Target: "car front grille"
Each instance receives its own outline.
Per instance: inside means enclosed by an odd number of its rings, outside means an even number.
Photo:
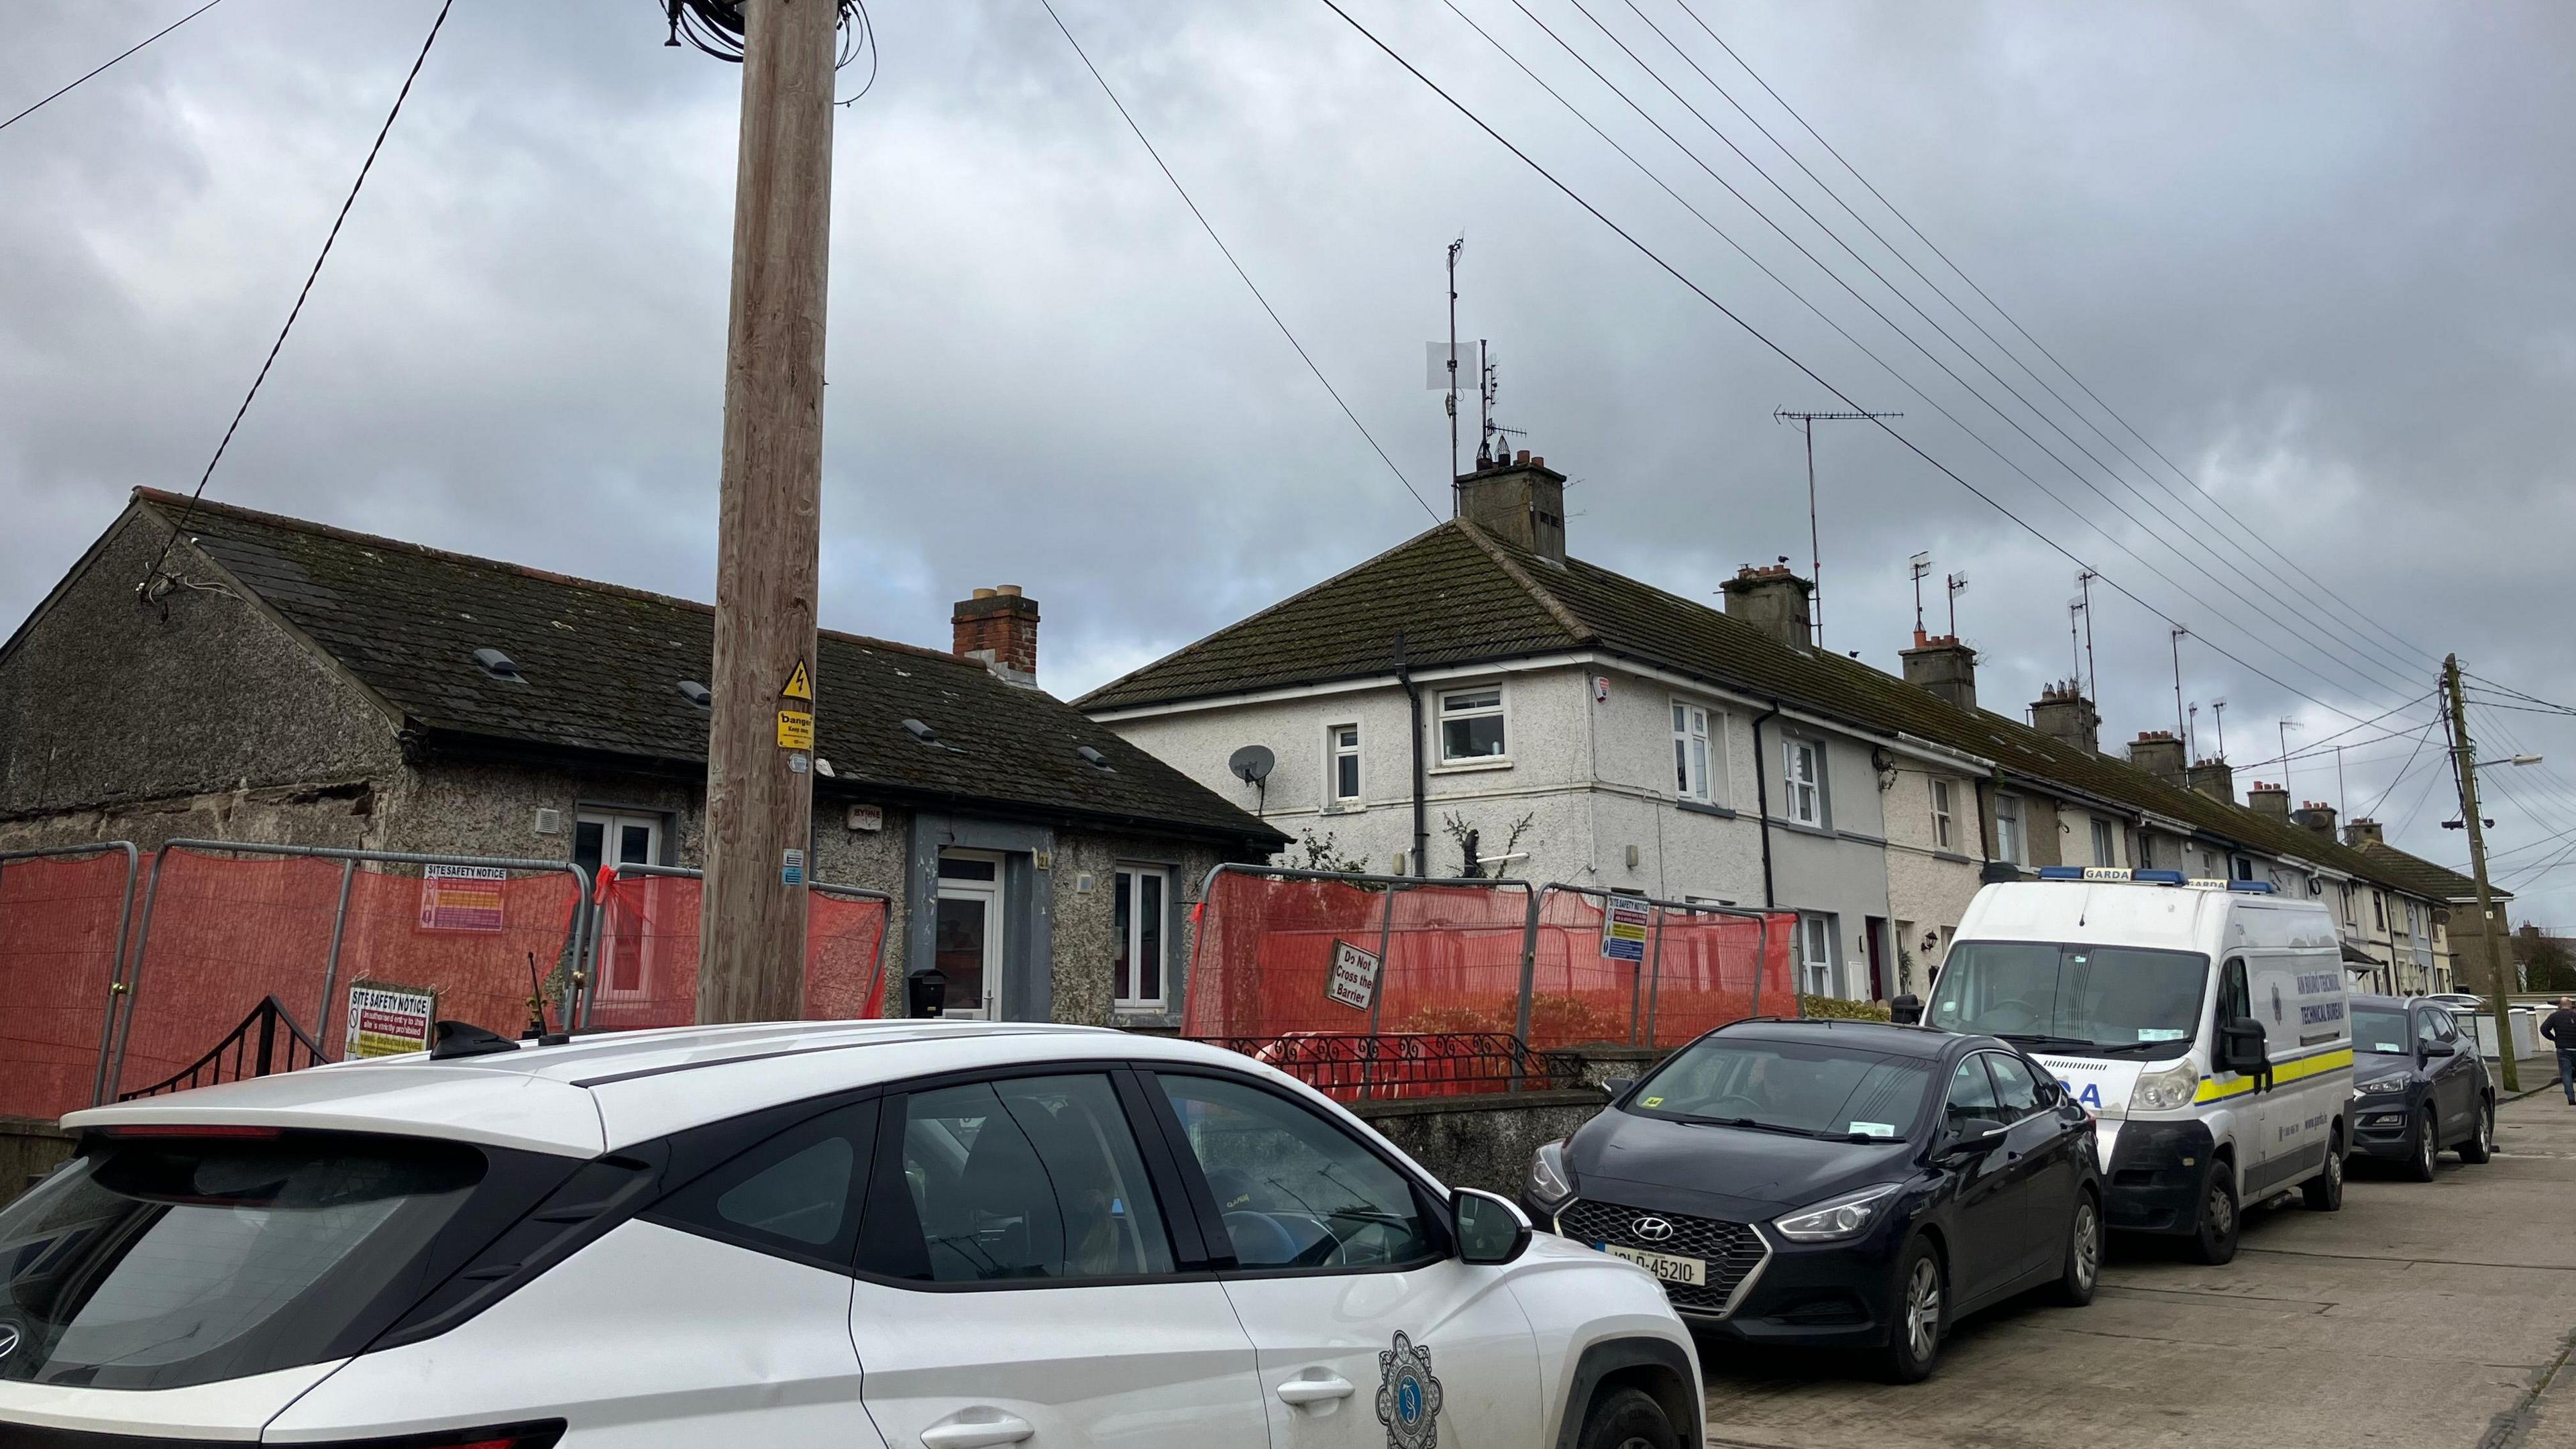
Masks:
[[[1707,1314],[1723,1314],[1738,1291],[1767,1258],[1770,1250],[1758,1231],[1750,1225],[1580,1199],[1568,1205],[1555,1216],[1559,1232],[1568,1238],[1596,1246],[1604,1243],[1703,1260],[1708,1281],[1704,1287],[1666,1282],[1666,1292],[1676,1308]],[[1657,1217],[1673,1227],[1669,1236],[1650,1241],[1635,1230],[1637,1221]]]

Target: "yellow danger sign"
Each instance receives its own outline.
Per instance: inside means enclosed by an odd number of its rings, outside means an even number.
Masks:
[[[803,699],[810,702],[814,698],[808,670],[804,662],[800,660],[794,667],[790,676],[780,691],[782,697]]]
[[[813,715],[808,712],[796,710],[780,710],[777,714],[777,747],[786,750],[809,751],[813,748],[814,734]]]

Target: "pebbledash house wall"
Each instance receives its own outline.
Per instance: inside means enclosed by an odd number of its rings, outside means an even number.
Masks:
[[[175,838],[568,860],[577,813],[594,807],[651,815],[663,821],[660,865],[702,863],[703,771],[696,766],[408,757],[395,720],[366,691],[182,542],[173,554],[184,583],[148,604],[133,592],[159,555],[167,533],[130,513],[23,627],[0,661],[0,850],[127,839],[147,852]],[[943,813],[882,803],[878,830],[852,828],[848,808],[867,794],[817,782],[813,878],[883,891],[895,898],[886,962],[891,976],[930,965],[930,916],[913,905],[936,895],[936,847],[953,835],[998,827],[1033,845],[1025,872],[1019,966],[1034,1016],[1069,1023],[1165,1027],[1178,1023],[1190,904],[1223,851],[1180,840],[1022,824],[956,807]],[[1168,868],[1166,1008],[1156,1012],[1112,1009],[1113,871],[1121,861]],[[541,832],[539,810],[554,812],[554,830]]]

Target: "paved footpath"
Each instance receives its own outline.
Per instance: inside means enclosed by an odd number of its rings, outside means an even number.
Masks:
[[[2115,1449],[2119,1446],[2260,1445],[2265,1449],[2373,1444],[2501,1449],[2576,1449],[2576,1117],[2550,1081],[2525,1070],[2525,1086],[2548,1085],[2499,1112],[2500,1155],[2476,1168],[2444,1155],[2435,1183],[2420,1185],[2356,1162],[2340,1214],[2311,1213],[2296,1203],[2249,1213],[2237,1261],[2215,1269],[2186,1262],[2157,1244],[2115,1240],[2096,1303],[2081,1310],[2018,1301],[1959,1324],[1934,1379],[1910,1388],[1874,1383],[1852,1362],[1703,1343],[1712,1445],[1810,1449],[1976,1446],[1980,1449]]]

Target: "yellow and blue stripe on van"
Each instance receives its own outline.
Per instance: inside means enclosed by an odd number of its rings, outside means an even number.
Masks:
[[[2272,1068],[2271,1079],[2275,1087],[2334,1070],[2351,1068],[2354,1063],[2354,1051],[2348,1047],[2278,1063]],[[2204,1078],[2194,1097],[2195,1103],[2203,1103],[2252,1092],[2259,1078],[2249,1074],[2231,1074],[2229,1079]]]

